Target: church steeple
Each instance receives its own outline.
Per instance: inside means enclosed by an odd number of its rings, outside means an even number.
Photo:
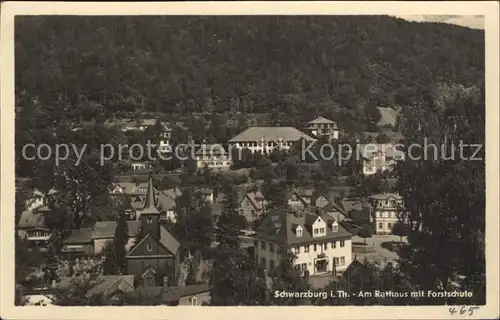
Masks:
[[[143,212],[144,213],[159,213],[156,207],[155,190],[153,186],[153,182],[152,171],[150,167],[150,169],[149,178],[147,192],[144,205]]]
[[[160,235],[160,213],[156,207],[155,194],[155,190],[153,186],[153,179],[151,169],[148,183],[148,187],[143,210],[141,211],[140,216],[142,232],[144,235],[151,234],[154,238],[159,239]]]

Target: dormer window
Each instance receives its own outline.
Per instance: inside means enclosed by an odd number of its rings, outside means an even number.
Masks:
[[[336,223],[332,223],[332,232],[338,232],[338,224]]]
[[[302,237],[303,235],[303,230],[301,226],[298,226],[296,229],[296,236],[298,237]]]

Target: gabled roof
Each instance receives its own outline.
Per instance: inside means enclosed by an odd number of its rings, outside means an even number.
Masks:
[[[160,226],[160,243],[167,249],[175,255],[178,251],[180,246],[180,243],[162,226]]]
[[[308,124],[334,124],[337,123],[333,121],[328,119],[321,116],[320,116],[308,122]]]
[[[101,221],[95,223],[92,234],[92,239],[105,239],[114,238],[117,222],[115,221]],[[128,231],[130,237],[134,237],[138,234],[140,227],[140,221],[136,220],[132,221],[127,221]]]
[[[402,198],[403,197],[396,193],[380,193],[382,194],[377,194],[369,196],[369,198],[375,199],[378,200],[386,200],[390,199],[401,200]]]
[[[305,200],[298,190],[294,188],[287,194],[286,198],[287,202],[291,197],[295,195],[304,205],[308,205],[307,201]]]
[[[331,228],[331,224],[334,220],[326,214],[321,213],[317,214],[308,212],[302,213],[284,209],[276,209],[267,213],[263,220],[255,230],[258,238],[263,238],[286,245],[291,245],[330,241],[336,239],[349,239],[352,235],[339,225],[338,231],[334,232]],[[318,237],[313,237],[311,233],[311,225],[320,217],[327,223],[326,232],[326,236]],[[298,225],[303,226],[303,235],[300,237],[295,236],[294,227]],[[277,223],[280,227],[278,232]]]
[[[180,246],[179,242],[162,226],[160,226],[160,239],[155,239],[153,237],[149,232],[146,236],[145,236],[131,249],[127,255],[127,257],[133,256],[137,248],[139,248],[144,241],[149,238],[152,238],[160,244],[162,246],[173,255],[177,253]]]
[[[18,228],[45,228],[47,227],[45,222],[46,218],[46,217],[45,213],[39,211],[40,208],[36,209],[23,211],[17,225]]]
[[[245,194],[245,198],[247,198],[252,205],[256,210],[262,210],[264,206],[264,203],[262,202],[266,201],[266,200],[260,191],[256,191],[254,192],[250,192]]]
[[[317,141],[313,138],[295,128],[291,127],[251,127],[232,138],[227,142],[236,142],[261,141],[262,138],[266,141],[299,141],[300,139],[304,139],[308,141]]]
[[[79,244],[90,243],[92,240],[93,229],[89,228],[82,228],[80,229],[76,229],[72,230],[70,235],[69,236],[65,241],[64,239],[64,244]]]

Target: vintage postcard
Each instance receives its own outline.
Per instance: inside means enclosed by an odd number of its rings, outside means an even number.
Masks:
[[[1,317],[8,319],[246,319],[281,317],[294,319],[499,319],[499,2],[248,2],[93,2],[3,2],[1,8]]]

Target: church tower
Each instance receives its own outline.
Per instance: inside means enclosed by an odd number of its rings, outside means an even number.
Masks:
[[[153,186],[153,182],[152,173],[150,172],[147,191],[144,207],[140,215],[142,233],[145,237],[149,232],[155,239],[160,239],[160,213],[156,207],[155,190]]]

